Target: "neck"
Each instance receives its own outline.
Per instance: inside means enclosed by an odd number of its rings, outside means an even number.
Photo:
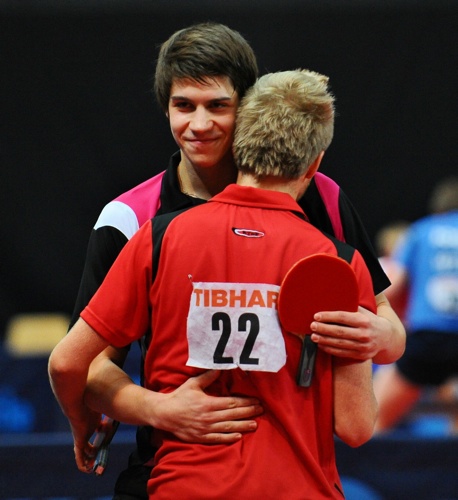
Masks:
[[[201,199],[207,200],[220,192],[228,185],[235,182],[236,178],[236,171],[233,162],[222,162],[217,165],[209,167],[203,167],[199,168],[184,161],[183,156],[178,168],[178,176],[180,184],[180,188],[183,193]]]
[[[286,179],[274,176],[267,176],[259,178],[251,175],[239,172],[237,179],[237,184],[244,186],[246,186],[281,192],[288,194],[296,201],[304,194],[306,188],[310,182],[310,179],[306,179],[302,177],[297,179]]]

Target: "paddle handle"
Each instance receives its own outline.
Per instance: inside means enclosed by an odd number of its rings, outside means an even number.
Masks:
[[[312,341],[309,335],[305,335],[303,340],[302,349],[298,372],[297,377],[297,384],[302,387],[308,387],[311,385],[315,363],[317,351],[317,344]]]

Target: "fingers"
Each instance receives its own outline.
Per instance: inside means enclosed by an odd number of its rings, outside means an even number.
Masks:
[[[372,324],[370,320],[364,313],[358,312],[352,312],[336,311],[334,312],[322,312],[315,314],[314,319],[310,326],[312,333],[322,336],[330,337],[337,339],[355,340],[359,342],[367,342],[371,338]],[[312,340],[316,341],[313,337]]]
[[[376,344],[369,338],[364,335],[355,338],[355,333],[353,332],[349,335],[342,334],[341,337],[335,331],[331,333],[320,335],[313,333],[311,336],[311,340],[317,344],[319,349],[331,355],[339,357],[351,358],[357,360],[363,360],[372,359],[377,352]]]
[[[332,312],[323,312],[317,313],[314,317],[315,321],[311,325],[312,334],[310,339],[317,344],[321,350],[331,355],[339,357],[350,358],[357,360],[364,360],[373,358],[378,351],[377,344],[377,330],[371,322],[371,318],[366,314],[362,307],[358,312],[346,312],[342,311]]]
[[[210,433],[205,436],[203,440],[204,444],[228,444],[233,443],[238,441],[242,438],[242,434],[238,433]]]
[[[311,340],[316,343],[321,347],[330,347],[347,349],[360,348],[362,343],[367,342],[366,334],[362,330],[334,325],[320,324],[317,326],[313,326],[312,328]]]
[[[243,434],[256,431],[258,425],[256,421],[252,420],[246,420],[244,421],[221,421],[206,425],[205,427],[205,431],[197,432],[191,429],[181,429],[175,433],[176,436],[186,442],[192,442],[204,444],[231,443],[238,441],[243,438]]]
[[[364,321],[364,315],[360,312],[334,311],[322,311],[324,312],[319,312],[314,315],[314,323],[312,323],[312,329],[328,324],[331,325],[339,325],[351,327],[355,327],[360,326],[361,322]]]
[[[316,343],[323,346],[346,347],[351,347],[351,346],[361,342],[363,340],[360,338],[355,338],[354,332],[347,332],[340,327],[321,328],[318,330],[313,332],[311,336],[311,340]]]
[[[214,396],[206,394],[205,389],[220,376],[220,371],[210,370],[188,380],[184,384],[171,393],[165,395],[166,404],[162,407],[162,420],[163,430],[167,430],[185,442],[206,443],[231,443],[241,439],[244,433],[256,431],[257,425],[255,418],[263,413],[263,409],[258,399],[251,397],[227,396]]]
[[[244,433],[252,432],[256,430],[258,426],[257,422],[254,420],[247,420],[243,421],[224,421],[216,423],[212,426],[212,432],[227,435],[238,433],[240,436]]]
[[[249,397],[245,398],[244,397],[208,396],[205,409],[200,415],[201,417],[205,416],[205,420],[210,422],[236,420],[247,419],[251,419],[263,413],[263,408],[258,399]]]
[[[229,405],[215,413],[215,418],[221,421],[227,421],[242,420],[251,419],[262,414],[263,412],[263,407],[257,402],[250,404],[246,404],[245,398],[221,398],[219,399],[235,400],[235,405]]]
[[[366,360],[372,357],[358,349],[354,349],[338,348],[330,346],[326,346],[319,343],[319,349],[325,352],[330,355],[341,358],[347,358],[355,360]]]
[[[262,413],[262,407],[258,399],[250,397],[219,397],[220,402],[224,405],[224,409],[239,409],[245,412],[243,416],[239,418],[241,418]]]
[[[205,396],[208,398],[209,409],[213,411],[239,408],[248,407],[253,408],[242,414],[239,418],[243,418],[257,415],[263,412],[258,398],[247,397]],[[209,370],[199,375],[188,380],[184,385],[188,384],[197,386],[202,390],[206,388],[220,376],[221,371],[215,370]]]
[[[206,388],[219,378],[221,372],[217,370],[209,370],[197,376],[190,379],[190,381],[194,383],[199,387],[202,389]]]
[[[81,472],[87,473],[91,473],[93,468],[96,456],[96,450],[90,443],[86,443],[84,447],[79,446],[75,444],[74,447],[75,460],[78,468]]]
[[[359,336],[353,331],[346,331],[337,327],[332,330],[316,333],[312,333],[311,340],[319,345],[320,348],[330,348],[350,350],[365,350],[372,347],[369,340],[365,335],[361,334]]]

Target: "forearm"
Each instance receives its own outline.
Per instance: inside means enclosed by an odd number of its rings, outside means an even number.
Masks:
[[[381,364],[388,364],[394,362],[401,357],[405,350],[406,334],[405,329],[400,319],[390,305],[388,300],[385,295],[382,293],[376,296],[377,310],[377,315],[381,318],[385,320],[385,334],[380,337],[382,343],[378,352],[373,359],[374,363]]]
[[[354,447],[359,446],[368,440],[372,436],[377,416],[378,408],[372,385],[372,364],[370,360],[361,362],[344,360],[344,358],[334,358],[334,407],[335,431],[336,435],[349,445]]]
[[[84,400],[84,395],[86,384],[89,363],[79,360],[77,353],[75,362],[74,347],[67,347],[70,334],[59,343],[50,355],[48,367],[49,378],[52,390],[64,414],[68,418],[75,442],[81,444],[88,439],[97,426],[98,416],[85,405]]]
[[[91,410],[85,405],[84,396],[89,368],[92,359],[97,355],[107,346],[107,342],[102,338],[81,319],[80,319],[70,331],[56,346],[49,357],[48,370],[51,386],[56,398],[73,429],[77,429],[78,437],[90,433],[93,429],[95,416]]]
[[[94,459],[94,452],[91,445],[88,441],[99,424],[99,415],[91,411],[84,403],[83,397],[86,384],[87,370],[69,371],[61,370],[58,362],[56,362],[58,355],[53,352],[50,358],[49,367],[49,374],[51,386],[56,398],[59,403],[62,410],[68,419],[73,437],[75,458],[79,470],[86,473],[91,471]]]
[[[104,352],[94,360],[90,367],[85,394],[85,403],[93,410],[107,415],[116,420],[133,425],[152,425],[150,409],[154,407],[154,398],[160,399],[160,395],[135,384],[129,376]]]
[[[216,397],[205,394],[205,389],[218,378],[219,372],[209,371],[187,380],[173,391],[168,393],[155,392],[136,385],[130,379],[121,369],[105,358],[101,357],[91,367],[86,398],[87,404],[98,411],[105,413],[116,420],[133,425],[146,425],[173,433],[177,437],[187,442],[210,443],[229,443],[242,439],[242,433],[256,431],[257,424],[254,418],[262,413],[263,409],[255,398],[230,396],[226,397]]]
[[[48,371],[51,388],[64,414],[70,421],[80,421],[84,419],[85,412],[84,395],[87,373],[84,369],[68,371],[60,368],[62,366],[59,359],[58,351],[53,351],[50,357],[48,367]]]
[[[94,449],[88,441],[100,422],[100,415],[89,408],[84,401],[84,397],[89,369],[91,362],[101,351],[107,347],[107,342],[92,329],[85,321],[80,318],[65,337],[54,348],[49,359],[48,369],[51,386],[56,398],[69,421],[73,436],[75,457],[79,471],[88,472],[92,469]]]

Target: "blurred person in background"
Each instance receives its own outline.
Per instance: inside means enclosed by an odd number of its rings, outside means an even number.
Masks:
[[[379,256],[379,261],[383,269],[392,283],[397,281],[398,274],[402,272],[402,268],[393,257],[396,250],[402,242],[410,223],[405,220],[395,220],[383,226],[376,234],[375,243],[376,250]],[[390,302],[391,306],[395,311],[403,323],[404,321],[407,303],[408,287],[406,287],[395,297],[390,297]],[[390,294],[390,286],[385,293]]]
[[[411,224],[402,243],[394,254],[394,259],[398,266],[397,276],[387,291],[388,298],[394,302],[409,286],[409,293],[405,320],[408,334],[405,353],[400,359],[385,369],[377,371],[374,380],[374,390],[379,403],[379,415],[376,427],[376,433],[388,431],[398,424],[417,402],[426,388],[436,388],[452,381],[458,373],[458,176],[439,181],[431,196],[429,207],[429,215]],[[450,391],[451,397],[457,396],[454,391]]]

